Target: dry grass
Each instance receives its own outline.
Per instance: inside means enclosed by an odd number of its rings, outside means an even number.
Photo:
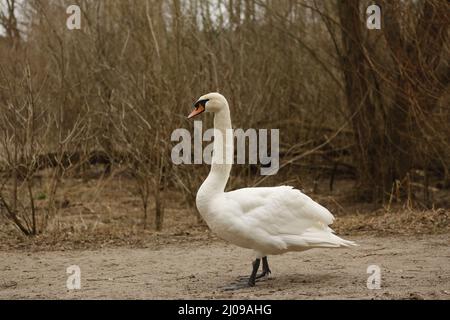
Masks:
[[[209,242],[217,240],[204,223],[198,220],[191,204],[187,203],[180,192],[173,192],[167,202],[171,205],[166,207],[165,226],[162,231],[155,231],[151,223],[145,230],[142,223],[143,215],[140,205],[140,200],[136,194],[134,181],[125,175],[118,175],[110,179],[99,178],[87,180],[74,178],[66,179],[62,187],[62,193],[60,214],[50,221],[47,231],[32,238],[20,234],[9,221],[0,220],[0,250],[61,250],[115,247],[120,246],[157,248],[163,245],[185,242],[205,241]],[[345,188],[352,188],[350,181],[338,181],[339,192],[329,193],[324,191],[311,196],[326,205],[337,217],[333,228],[341,235],[359,235],[363,234],[382,235],[418,235],[448,233],[450,229],[450,210],[441,209],[424,211],[409,209],[398,206],[388,211],[384,209],[376,210],[364,203],[356,204],[345,197],[348,192]],[[303,188],[307,191],[313,188],[313,183],[306,181]],[[38,200],[37,206],[45,207],[45,200]],[[320,186],[325,190],[326,183],[321,182]]]
[[[280,173],[264,181],[271,185],[290,184],[306,189],[339,215],[343,213],[371,212],[383,207],[394,217],[398,211],[408,216],[412,208],[450,208],[447,194],[442,202],[438,196],[448,191],[450,184],[449,70],[448,13],[449,2],[436,0],[400,2],[383,1],[383,30],[366,30],[364,12],[370,0],[321,1],[211,0],[130,0],[76,1],[82,12],[81,30],[67,30],[66,25],[68,0],[0,0],[9,9],[1,14],[0,25],[6,32],[0,39],[0,214],[7,215],[26,235],[62,239],[100,237],[135,243],[147,234],[143,227],[172,230],[173,216],[191,217],[196,225],[195,213],[190,214],[195,193],[208,167],[197,170],[173,164],[170,158],[172,143],[169,138],[175,129],[182,128],[192,131],[192,123],[185,118],[193,101],[205,92],[220,91],[230,102],[234,127],[239,128],[276,128],[280,130]],[[250,164],[235,169],[231,187],[249,186],[262,180]],[[83,168],[106,163],[105,179],[90,181],[86,184],[72,180],[76,172],[83,178]],[[345,177],[357,180],[348,187],[335,186],[336,193],[325,193],[326,183]],[[115,166],[127,172],[132,181],[115,180]],[[320,181],[322,185],[301,182],[306,177]],[[210,117],[204,121],[204,129],[212,126]],[[43,167],[47,171],[44,181],[39,180]],[[370,204],[353,203],[363,200]]]
[[[370,214],[351,214],[337,219],[334,229],[340,234],[364,234],[368,233],[382,236],[389,235],[420,235],[450,233],[450,210],[440,209],[423,211],[407,209],[399,209],[394,211],[379,210]]]

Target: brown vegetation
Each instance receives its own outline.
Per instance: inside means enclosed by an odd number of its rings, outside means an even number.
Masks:
[[[366,30],[364,12],[370,1],[360,0],[325,1],[305,0],[207,0],[74,1],[81,9],[81,30],[68,30],[66,8],[73,2],[61,0],[0,0],[0,23],[5,32],[0,38],[0,213],[27,235],[34,235],[47,229],[64,208],[64,183],[79,176],[85,184],[93,167],[105,166],[97,185],[125,174],[135,183],[129,187],[142,210],[139,225],[147,226],[149,208],[154,212],[152,226],[159,230],[163,227],[164,212],[177,194],[183,206],[193,208],[195,193],[208,167],[174,166],[170,159],[170,135],[173,129],[193,126],[185,118],[194,99],[209,91],[221,91],[230,101],[234,126],[242,128],[280,128],[281,170],[277,176],[265,179],[263,183],[285,183],[299,186],[306,177],[322,182],[327,178],[330,190],[337,179],[353,178],[356,183],[346,194],[386,209],[394,204],[423,209],[449,206],[447,201],[436,201],[437,194],[448,193],[450,183],[449,40],[449,2],[442,0],[410,1],[381,1],[383,21],[381,30]],[[231,187],[261,183],[252,165],[235,166]]]

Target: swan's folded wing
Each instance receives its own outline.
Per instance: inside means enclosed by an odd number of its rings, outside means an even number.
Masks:
[[[289,186],[279,186],[281,187],[263,188],[248,188],[240,189],[226,193],[226,197],[237,205],[241,211],[241,218],[245,220],[246,224],[258,229],[262,229],[268,233],[274,235],[301,235],[316,229],[330,232],[328,225],[332,223],[334,219],[333,215],[325,208],[300,191]]]

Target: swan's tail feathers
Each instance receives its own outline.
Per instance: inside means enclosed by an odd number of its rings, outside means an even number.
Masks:
[[[326,232],[319,232],[306,232],[300,236],[296,236],[290,237],[284,240],[287,242],[288,246],[302,248],[300,247],[321,248],[334,248],[345,247],[358,246],[355,242],[348,240],[343,239],[339,237],[332,233]]]
[[[333,234],[332,235],[331,237],[310,238],[306,240],[311,247],[326,248],[334,248],[345,247],[358,246],[355,242],[348,240],[343,239]]]
[[[353,241],[347,240],[340,238],[342,242],[341,247],[347,247],[358,246],[358,244]]]
[[[339,243],[339,247],[345,247],[358,246],[358,244],[357,244],[353,241],[343,239],[336,235],[335,236],[335,231],[329,227],[328,228],[327,230],[332,234],[334,239],[336,239]]]

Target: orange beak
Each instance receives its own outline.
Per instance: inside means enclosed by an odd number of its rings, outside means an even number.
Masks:
[[[205,107],[203,105],[199,104],[200,105],[196,106],[194,110],[189,114],[187,118],[189,119],[196,116],[205,111]]]

